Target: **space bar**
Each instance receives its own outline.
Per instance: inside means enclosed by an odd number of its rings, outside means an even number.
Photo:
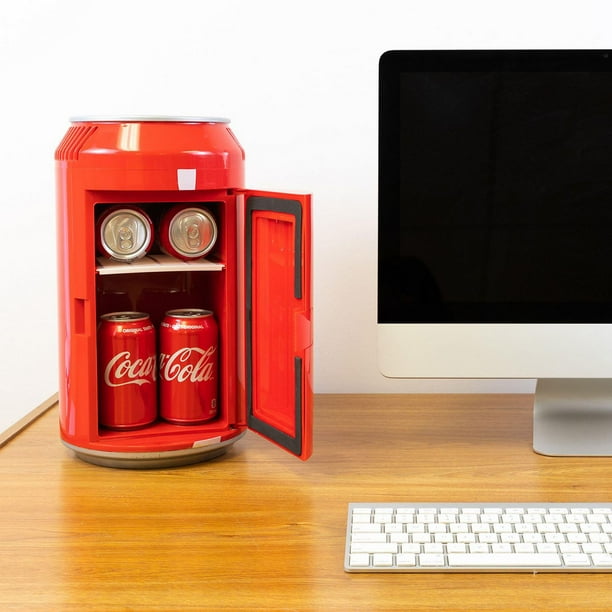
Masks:
[[[502,568],[507,567],[511,568],[516,567],[530,568],[531,567],[540,567],[561,566],[561,560],[558,554],[552,553],[455,553],[447,555],[449,567],[498,567]]]

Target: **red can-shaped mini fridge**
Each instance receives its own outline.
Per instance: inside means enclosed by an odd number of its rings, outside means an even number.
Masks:
[[[305,460],[312,452],[312,358],[311,219],[310,196],[247,190],[244,186],[244,152],[224,119],[192,117],[76,117],[56,151],[57,184],[60,378],[60,430],[63,443],[85,461],[105,466],[135,468],[164,467],[198,462],[223,454],[250,428]],[[108,313],[134,311],[147,313],[158,334],[165,313],[178,309],[204,309],[212,312],[218,328],[216,416],[204,423],[178,424],[160,419],[137,429],[119,430],[106,427],[100,421],[97,330],[100,319]],[[185,260],[166,253],[157,239],[142,257],[125,261],[101,252],[97,229],[109,211],[122,207],[143,211],[153,226],[153,236],[169,210],[182,204],[207,210],[216,228],[215,244],[203,257]]]

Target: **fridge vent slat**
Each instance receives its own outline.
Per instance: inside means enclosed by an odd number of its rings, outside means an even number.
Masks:
[[[97,130],[97,126],[77,125],[69,128],[64,138],[56,150],[55,155],[55,159],[59,161],[71,161],[78,160],[80,151],[88,138]]]

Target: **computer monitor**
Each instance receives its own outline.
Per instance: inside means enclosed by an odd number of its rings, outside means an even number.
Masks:
[[[387,51],[380,59],[379,87],[378,353],[380,369],[385,376],[407,378],[538,378],[534,410],[534,450],[547,455],[612,455],[612,50],[402,51]]]

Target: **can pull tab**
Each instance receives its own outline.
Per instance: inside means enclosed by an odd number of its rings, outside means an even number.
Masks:
[[[119,243],[119,247],[123,250],[129,250],[133,248],[134,244],[134,234],[131,227],[124,225],[119,230],[118,235]]]
[[[188,226],[186,233],[187,235],[187,242],[189,247],[195,249],[200,246],[200,229],[198,223],[193,223]]]

